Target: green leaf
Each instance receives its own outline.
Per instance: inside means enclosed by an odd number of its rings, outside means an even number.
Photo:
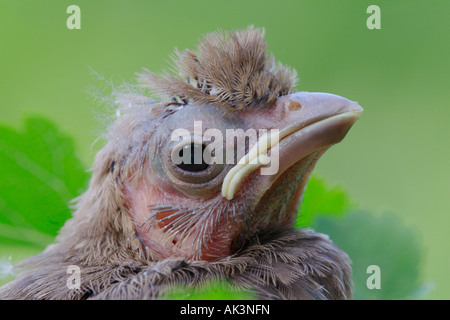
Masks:
[[[86,188],[89,175],[81,161],[76,155],[72,140],[58,130],[54,124],[44,118],[34,117],[25,120],[24,131],[19,131],[0,125],[0,175],[2,179],[0,185],[0,243],[33,243],[43,245],[50,243],[64,223],[72,215],[68,203]]]
[[[296,227],[305,227],[310,226],[315,218],[319,216],[339,216],[351,209],[352,203],[350,199],[342,188],[338,186],[328,187],[324,181],[324,180],[313,174],[310,179],[307,185],[300,208],[297,214]]]
[[[227,281],[215,280],[217,281],[211,281],[206,283],[202,286],[194,289],[181,286],[177,287],[166,294],[164,298],[168,300],[251,300],[255,299],[254,293],[243,291],[238,291],[232,284]]]
[[[343,217],[335,218],[320,217],[316,220],[313,227],[317,231],[329,235],[331,240],[349,255],[352,261],[354,288],[354,299],[401,299],[416,298],[426,293],[426,288],[422,284],[420,277],[420,270],[422,270],[422,250],[416,230],[405,226],[392,215],[375,216],[364,212],[353,212]],[[366,283],[368,278],[372,275],[366,268],[374,264],[380,268],[381,289],[369,289]]]

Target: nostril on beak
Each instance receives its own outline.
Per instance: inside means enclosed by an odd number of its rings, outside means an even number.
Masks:
[[[288,108],[291,112],[292,111],[300,110],[302,106],[301,106],[300,102],[292,100],[291,100],[288,106]]]

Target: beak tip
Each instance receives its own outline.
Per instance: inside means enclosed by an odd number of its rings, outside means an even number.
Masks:
[[[357,112],[362,113],[364,110],[360,105],[359,103],[355,101],[350,101],[349,99],[350,103],[350,110],[354,112]]]

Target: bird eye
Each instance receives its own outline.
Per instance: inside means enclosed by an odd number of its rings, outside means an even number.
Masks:
[[[193,144],[189,144],[191,145],[186,145],[179,149],[178,156],[183,161],[179,164],[177,164],[177,167],[184,171],[193,172],[199,172],[204,171],[208,169],[210,165],[205,161],[204,156],[204,151],[206,147],[205,145]]]
[[[194,136],[184,143],[180,141],[168,144],[167,151],[167,161],[163,162],[165,172],[174,185],[181,190],[190,194],[194,194],[199,193],[204,194],[208,192],[215,192],[220,189],[220,183],[225,173],[225,166],[222,160],[218,162],[215,156],[217,153],[212,144],[204,141],[197,141],[197,138]]]

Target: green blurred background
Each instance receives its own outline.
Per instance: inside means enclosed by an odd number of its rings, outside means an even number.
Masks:
[[[20,128],[25,115],[42,115],[52,120],[66,133],[74,138],[75,146],[85,163],[90,164],[101,143],[93,143],[103,128],[101,114],[105,111],[92,94],[92,87],[104,87],[92,70],[118,85],[125,81],[134,83],[135,73],[145,67],[158,73],[169,66],[168,54],[175,48],[194,48],[202,35],[220,28],[227,29],[244,28],[251,24],[265,28],[269,51],[280,61],[297,69],[300,79],[297,90],[330,92],[358,101],[366,111],[341,144],[331,149],[319,162],[316,172],[332,184],[337,184],[345,188],[360,208],[378,214],[386,213],[394,215],[418,232],[424,251],[422,280],[434,284],[426,299],[450,299],[450,293],[450,185],[449,102],[450,46],[449,1],[362,1],[309,0],[299,1],[191,1],[19,0],[0,0],[0,124]],[[370,30],[366,27],[367,7],[376,3],[381,9],[381,30]],[[76,3],[81,9],[81,30],[68,30],[66,7]]]

